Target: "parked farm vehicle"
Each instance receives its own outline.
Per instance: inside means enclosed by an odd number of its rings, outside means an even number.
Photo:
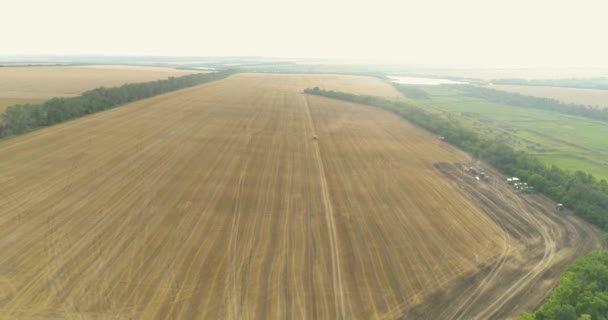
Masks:
[[[513,178],[507,178],[507,183],[513,185],[520,183],[520,179],[516,177],[511,177]]]
[[[480,172],[479,176],[480,180],[484,181],[488,181],[489,179],[488,175],[484,172]]]

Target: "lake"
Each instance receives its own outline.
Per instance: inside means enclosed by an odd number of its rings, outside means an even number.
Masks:
[[[401,76],[388,76],[392,82],[403,84],[427,85],[455,84],[468,84],[465,82],[455,81],[446,79],[434,78],[413,77]]]

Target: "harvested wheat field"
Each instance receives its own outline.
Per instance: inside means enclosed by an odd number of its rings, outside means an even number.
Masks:
[[[423,311],[433,304],[446,306],[446,312],[432,319],[488,319],[513,315],[547,295],[534,288],[555,284],[565,261],[600,245],[601,234],[572,217],[563,219],[536,217],[532,226],[527,200],[515,201],[509,192],[501,197],[476,194],[466,187],[471,181],[459,182],[446,163],[466,162],[468,157],[392,114],[366,107],[302,94],[304,88],[314,86],[363,94],[394,95],[392,88],[373,78],[340,76],[239,74],[216,82],[167,94],[0,142],[0,314],[4,318],[229,319],[425,319]],[[526,264],[532,271],[522,273],[509,267],[517,261]],[[508,312],[493,313],[522,297],[531,301],[512,305]],[[505,186],[498,185],[487,191],[493,195],[502,193]],[[538,201],[533,204],[541,209],[552,204]],[[565,242],[572,245],[568,252],[559,247]],[[539,215],[552,215],[539,209]],[[528,229],[529,237],[520,234]]]
[[[108,87],[115,87],[127,83],[134,83],[165,79],[172,76],[176,77],[199,71],[179,70],[170,68],[152,67],[118,66],[102,65],[98,66],[39,66],[17,67],[0,67],[0,112],[12,102],[21,103],[34,103],[44,101],[56,97],[64,97],[75,96],[85,91],[103,86]]]

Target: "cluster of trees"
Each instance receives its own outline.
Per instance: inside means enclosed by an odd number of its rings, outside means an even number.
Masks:
[[[400,92],[406,96],[407,97],[413,99],[427,99],[429,98],[426,92],[426,91],[415,86],[401,84],[397,83],[393,83],[392,85]]]
[[[507,175],[519,177],[527,181],[538,190],[558,202],[575,211],[578,216],[608,231],[608,183],[604,180],[598,180],[591,175],[580,171],[572,172],[566,171],[554,166],[548,166],[533,156],[523,151],[519,151],[499,140],[480,134],[463,124],[457,119],[427,111],[410,103],[371,96],[361,96],[340,92],[326,91],[316,87],[312,89],[305,89],[306,93],[312,94],[379,107],[393,112],[421,127],[444,137],[445,141],[458,147],[482,159]]]
[[[601,253],[592,253],[580,259],[570,266],[552,295],[539,311],[532,313],[527,313],[521,316],[519,320],[608,320],[608,253],[605,252]]]
[[[563,103],[553,99],[527,96],[516,93],[512,93],[504,91],[469,85],[445,85],[452,88],[456,88],[465,94],[469,96],[503,104],[521,107],[538,109],[554,111],[566,114],[584,117],[597,120],[608,121],[608,110],[604,109],[598,109],[583,105],[570,103]]]
[[[589,78],[587,79],[557,79],[537,80],[515,79],[501,79],[492,81],[493,84],[522,85],[531,86],[547,86],[558,87],[581,88],[595,89],[608,90],[608,78]]]
[[[182,76],[177,78],[171,77],[167,79],[142,83],[127,84],[114,88],[99,88],[85,92],[81,96],[66,98],[54,98],[41,104],[25,104],[8,107],[3,114],[0,126],[0,137],[19,134],[33,130],[37,128],[48,126],[112,108],[131,102],[176,90],[224,78],[236,72],[233,71],[224,71],[215,73],[200,73]]]

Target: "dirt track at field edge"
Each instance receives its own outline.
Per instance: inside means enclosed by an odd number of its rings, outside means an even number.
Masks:
[[[576,217],[559,215],[552,200],[540,195],[525,195],[511,188],[497,171],[484,166],[484,170],[492,177],[490,182],[479,181],[465,171],[466,164],[439,163],[435,166],[455,183],[461,191],[480,206],[508,235],[512,244],[508,254],[502,256],[493,264],[480,266],[479,272],[470,274],[454,281],[448,292],[437,292],[422,304],[415,307],[401,317],[404,319],[508,319],[515,318],[524,311],[538,308],[548,296],[559,280],[566,267],[578,257],[591,251],[605,249],[601,231]]]

